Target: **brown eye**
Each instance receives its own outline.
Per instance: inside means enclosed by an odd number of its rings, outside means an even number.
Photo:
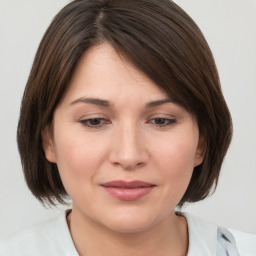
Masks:
[[[100,118],[92,118],[94,119],[89,119],[88,122],[89,125],[93,126],[97,126],[101,124],[103,120]]]
[[[165,125],[166,123],[166,119],[162,118],[157,118],[154,120],[155,124],[160,125]]]
[[[161,127],[163,126],[166,126],[171,125],[176,122],[176,119],[163,118],[159,117],[160,118],[155,118],[151,120],[150,119],[150,123],[154,123],[153,124]]]
[[[99,128],[105,124],[111,123],[110,122],[103,118],[90,118],[92,119],[81,120],[80,123],[84,126],[91,128]]]

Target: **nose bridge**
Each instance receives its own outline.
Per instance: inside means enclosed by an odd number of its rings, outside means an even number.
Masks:
[[[121,152],[123,152],[126,156],[131,155],[138,150],[139,145],[138,136],[139,130],[136,125],[132,122],[127,122],[126,124],[122,125],[121,125],[119,133],[118,131],[118,135],[120,146]]]
[[[142,134],[139,125],[133,120],[130,119],[120,123],[118,126],[117,126],[113,135],[113,141],[111,154],[111,162],[117,165],[121,166],[125,169],[132,169],[143,164],[147,161],[147,156],[145,146],[143,142]]]

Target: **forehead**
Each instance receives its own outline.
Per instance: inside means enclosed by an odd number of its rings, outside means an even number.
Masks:
[[[65,96],[65,100],[72,101],[82,97],[104,98],[106,99],[110,98],[113,100],[124,99],[132,101],[136,99],[151,101],[170,98],[169,96],[148,77],[122,56],[117,53],[109,44],[105,43],[93,47],[84,53],[74,71]]]

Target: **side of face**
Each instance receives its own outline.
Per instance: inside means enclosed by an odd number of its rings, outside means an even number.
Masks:
[[[163,221],[174,212],[174,208],[179,202],[186,190],[193,172],[193,168],[202,162],[203,149],[196,121],[184,108],[171,102],[166,94],[146,76],[127,61],[118,55],[110,45],[104,43],[87,51],[82,57],[73,75],[67,92],[55,111],[53,120],[52,129],[46,128],[42,134],[44,150],[47,160],[57,164],[62,181],[67,192],[73,201],[73,212],[76,212],[86,220],[91,221],[115,231],[126,232],[133,232],[147,229]],[[103,185],[117,181],[139,181],[152,185],[152,190],[144,195],[128,200],[109,193]]]

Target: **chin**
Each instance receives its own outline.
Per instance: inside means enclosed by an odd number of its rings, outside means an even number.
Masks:
[[[111,230],[119,233],[130,234],[138,233],[143,232],[148,230],[154,226],[152,223],[143,221],[125,220],[120,220],[122,221],[116,221],[108,224],[107,228]]]
[[[150,215],[137,212],[136,214],[128,211],[127,211],[123,213],[115,213],[115,215],[105,216],[104,222],[102,218],[101,222],[104,226],[113,231],[121,233],[136,233],[146,231],[152,228],[160,222],[161,222],[162,218],[159,218],[159,216]],[[104,224],[105,221],[105,226]]]

